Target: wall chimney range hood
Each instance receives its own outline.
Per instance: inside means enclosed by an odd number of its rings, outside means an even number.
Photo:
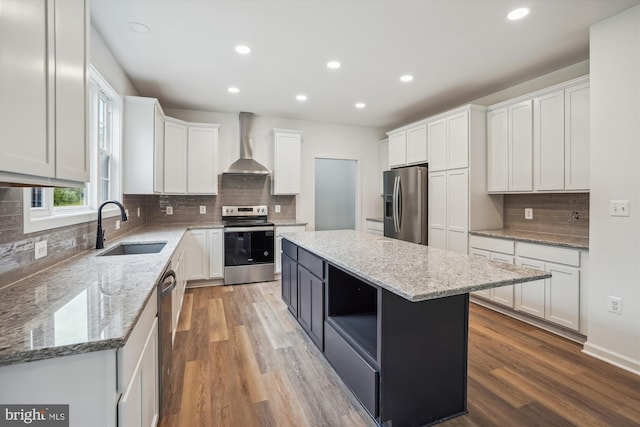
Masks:
[[[229,166],[222,174],[241,174],[264,175],[269,175],[270,171],[264,166],[253,159],[253,138],[252,131],[253,113],[245,112],[239,112],[240,136],[240,158]]]

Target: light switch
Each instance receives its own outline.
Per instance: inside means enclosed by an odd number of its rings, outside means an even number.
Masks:
[[[629,216],[629,211],[630,207],[629,200],[610,200],[610,216],[627,217]]]
[[[275,205],[275,213],[280,213],[281,211],[281,205]]]
[[[35,253],[34,258],[37,259],[47,256],[47,242],[48,241],[45,240],[38,242],[35,243]]]
[[[115,226],[116,230],[119,230],[121,227],[121,222],[120,220],[116,220]]]

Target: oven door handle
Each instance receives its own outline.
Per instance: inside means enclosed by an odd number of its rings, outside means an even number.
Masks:
[[[225,233],[246,232],[261,231],[274,231],[274,227],[272,226],[259,226],[257,227],[226,227],[224,230]]]

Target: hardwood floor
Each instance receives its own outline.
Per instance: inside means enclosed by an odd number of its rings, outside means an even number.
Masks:
[[[187,289],[174,346],[172,372],[161,427],[184,426],[376,426],[295,321],[280,298],[280,282],[275,281],[248,285]],[[640,377],[582,354],[579,345],[471,303],[469,333],[468,414],[445,422],[442,426],[640,426]]]

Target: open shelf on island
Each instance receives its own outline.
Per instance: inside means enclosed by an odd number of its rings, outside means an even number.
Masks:
[[[354,342],[375,361],[378,359],[377,349],[378,345],[378,288],[368,284],[330,264],[328,275],[328,322],[334,325],[344,334]]]

